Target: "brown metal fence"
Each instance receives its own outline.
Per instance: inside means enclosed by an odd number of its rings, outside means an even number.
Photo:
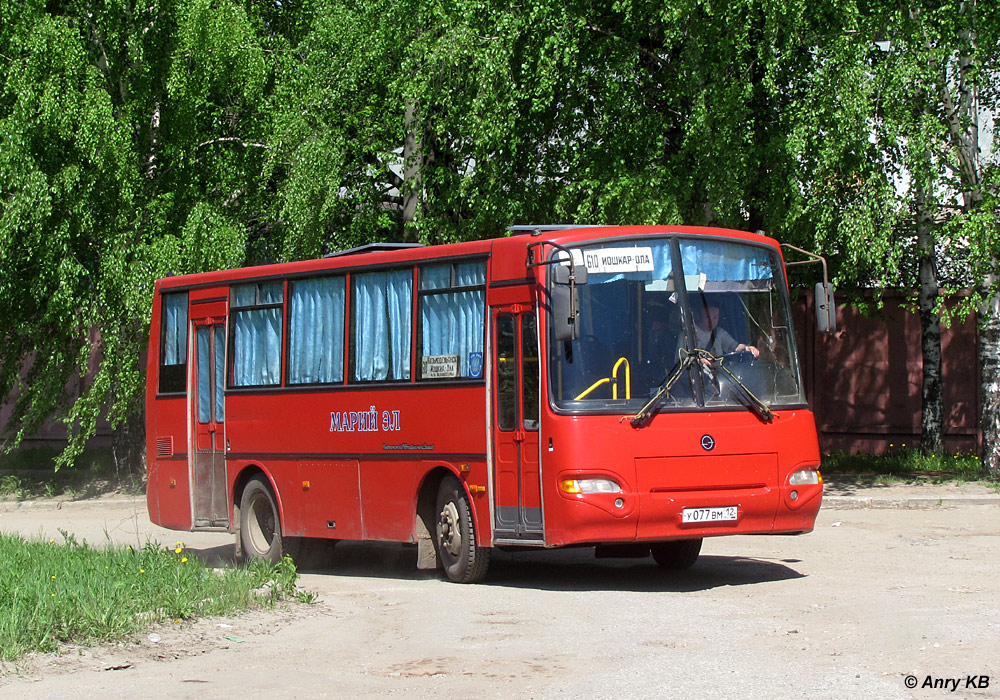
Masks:
[[[920,446],[922,356],[919,314],[903,308],[909,296],[902,291],[887,291],[882,293],[883,307],[868,317],[845,303],[838,304],[838,332],[830,335],[816,333],[812,294],[797,294],[795,312],[803,375],[809,401],[814,410],[823,452],[844,451],[876,454],[895,449]],[[950,328],[942,328],[942,375],[946,450],[967,452],[978,450],[980,439],[978,424],[979,399],[978,348],[975,316],[952,321]]]

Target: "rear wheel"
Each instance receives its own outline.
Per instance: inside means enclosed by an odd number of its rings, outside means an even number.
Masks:
[[[659,566],[666,569],[679,570],[690,568],[697,561],[702,545],[702,538],[697,539],[669,541],[651,544],[650,548],[653,558]]]
[[[476,546],[475,528],[470,505],[464,489],[458,481],[450,477],[442,482],[438,492],[436,512],[435,541],[441,563],[448,578],[453,581],[461,583],[471,583],[481,581],[486,573],[489,563],[490,549]]]
[[[245,486],[241,500],[240,511],[240,529],[241,559],[245,561],[263,561],[274,565],[281,560],[283,551],[280,519],[275,498],[268,483],[260,476],[250,479]]]

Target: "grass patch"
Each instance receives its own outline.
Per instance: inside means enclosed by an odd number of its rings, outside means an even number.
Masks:
[[[63,497],[80,498],[94,497],[115,492],[138,494],[145,489],[145,475],[121,474],[116,472],[110,448],[87,448],[72,467],[55,470],[55,459],[62,451],[55,447],[22,448],[8,454],[0,454],[0,499],[26,500],[30,499]]]
[[[996,487],[1000,484],[990,478],[978,457],[973,454],[925,454],[918,449],[902,448],[882,455],[854,454],[840,452],[823,456],[822,470],[825,474],[850,476],[859,482],[888,483],[904,481],[913,481],[937,483],[982,481]]]
[[[311,595],[296,592],[297,571],[289,558],[274,567],[262,564],[219,571],[208,568],[180,544],[170,549],[151,542],[141,549],[117,546],[93,547],[62,532],[63,541],[26,540],[16,535],[0,534],[0,660],[14,661],[30,652],[54,652],[64,643],[88,644],[124,638],[159,623],[185,620],[197,616],[217,616],[248,608],[273,606],[279,600],[289,598],[311,601]]]

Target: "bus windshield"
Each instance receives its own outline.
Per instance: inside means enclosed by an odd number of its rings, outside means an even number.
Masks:
[[[588,283],[578,286],[580,329],[577,341],[557,341],[550,330],[549,391],[553,406],[564,411],[634,413],[673,379],[668,392],[657,404],[660,410],[707,410],[748,405],[747,393],[768,407],[805,405],[797,362],[784,277],[778,254],[769,246],[714,238],[677,236],[608,241],[571,250],[575,261],[588,269]]]

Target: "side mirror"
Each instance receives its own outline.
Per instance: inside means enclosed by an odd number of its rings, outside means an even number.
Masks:
[[[834,294],[834,286],[830,283],[816,283],[814,293],[814,299],[816,311],[817,330],[822,333],[832,333],[836,331],[836,304]]]
[[[551,305],[551,312],[554,335],[557,341],[571,341],[579,338],[579,293],[575,286],[587,283],[588,272],[585,266],[577,265],[573,267],[572,276],[568,265],[557,265],[552,268]]]
[[[556,285],[570,285],[573,281],[570,280],[570,267],[567,265],[557,265],[552,267],[553,275],[553,280]],[[588,271],[586,267],[582,265],[575,265],[573,269],[575,285],[584,285],[588,283]]]

